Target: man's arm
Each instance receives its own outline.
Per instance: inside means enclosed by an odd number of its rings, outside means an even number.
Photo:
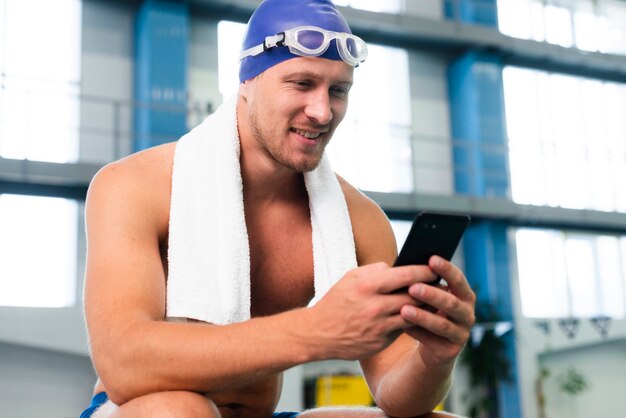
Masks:
[[[161,168],[169,159],[155,150],[106,166],[91,183],[86,206],[88,253],[85,292],[85,311],[94,365],[113,402],[120,404],[146,394],[169,390],[208,392],[232,389],[280,372],[297,364],[331,358],[359,359],[371,355],[387,346],[408,324],[399,314],[400,308],[414,302],[409,295],[380,296],[394,289],[411,285],[424,275],[422,269],[410,267],[393,271],[380,264],[358,268],[348,273],[314,308],[303,308],[227,326],[217,326],[195,323],[165,323],[166,276],[160,253],[160,244],[166,235],[169,212],[169,171]]]
[[[292,311],[268,320],[263,318],[230,326],[213,326],[205,324],[168,323],[164,321],[165,311],[166,278],[160,252],[160,241],[167,230],[169,201],[168,178],[159,176],[151,166],[164,163],[160,161],[142,161],[146,154],[133,158],[132,165],[127,161],[113,164],[102,170],[91,183],[86,206],[88,253],[85,292],[85,310],[94,364],[112,400],[118,404],[148,393],[166,390],[186,390],[207,391],[228,389],[279,372],[292,366],[309,360],[311,344],[297,331],[306,329],[302,312]]]
[[[445,397],[451,382],[451,376],[456,359],[469,337],[469,330],[474,320],[473,310],[475,297],[461,271],[447,261],[434,257],[428,266],[422,266],[423,271],[417,284],[410,285],[409,292],[414,301],[400,308],[400,314],[408,327],[389,347],[370,357],[361,359],[361,366],[378,406],[391,416],[417,416],[430,411]],[[394,235],[387,218],[378,206],[343,181],[342,186],[347,197],[357,246],[358,260],[360,265],[383,261],[389,265],[394,263],[397,251]],[[438,274],[448,282],[448,289],[440,289],[425,283],[434,279]],[[423,303],[430,305],[438,309],[436,314],[415,306]]]

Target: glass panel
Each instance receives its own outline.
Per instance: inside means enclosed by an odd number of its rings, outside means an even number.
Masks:
[[[603,26],[601,52],[605,52],[621,54],[626,54],[626,3],[622,0],[604,0],[598,2],[599,14],[602,16],[604,24]]]
[[[81,18],[81,4],[80,0],[6,0],[6,19],[5,36],[6,60],[5,75],[75,83],[80,82]]]
[[[562,234],[556,232],[531,229],[521,229],[516,232],[516,247],[521,303],[523,315],[527,317],[565,317],[569,315],[569,305],[567,295],[566,275],[564,267],[565,263]]]
[[[504,91],[509,148],[511,184],[513,200],[518,203],[611,211],[623,211],[626,206],[626,153],[626,91],[625,85],[512,67],[506,67],[503,72]]]
[[[0,92],[0,155],[6,158],[28,159],[63,163],[76,161],[78,157],[80,59],[81,55],[81,2],[77,0],[60,0],[53,2],[42,0],[5,0],[3,9],[4,17],[0,16],[3,48],[0,52],[1,82],[4,87]]]
[[[10,195],[0,195],[0,252],[3,256],[0,265],[0,305],[34,307],[65,307],[74,305],[76,301],[76,267],[78,216],[78,205],[76,201],[56,198]]]
[[[507,35],[523,39],[531,39],[569,47],[574,45],[581,50],[596,51],[619,54],[626,54],[626,3],[622,0],[604,0],[600,1],[590,0],[571,1],[549,0],[498,0],[498,23],[500,31]]]
[[[581,318],[585,318],[597,316],[601,314],[601,304],[599,290],[596,283],[596,277],[594,257],[593,244],[590,237],[573,237],[571,236],[566,238],[565,244],[567,273],[571,303],[571,313],[574,317]]]
[[[595,15],[587,12],[576,12],[574,18],[574,25],[576,40],[576,47],[582,50],[593,51],[599,50],[600,44],[600,37],[601,31],[599,27],[602,23]]]
[[[6,87],[2,95],[4,111],[0,118],[0,136],[4,139],[0,144],[0,154],[5,158],[26,159],[64,163],[78,161],[79,148],[79,91],[78,86],[70,84],[56,83],[17,78],[8,78],[4,80]]]
[[[596,239],[596,249],[598,288],[601,304],[600,314],[614,318],[622,318],[626,317],[626,301],[624,298],[624,282],[621,269],[619,241],[617,237],[601,236]]]
[[[242,49],[243,41],[245,33],[246,24],[228,21],[220,21],[218,24],[218,76],[219,90],[224,100],[237,92],[239,84],[239,55]]]
[[[521,304],[524,316],[535,317],[561,318],[566,317],[588,318],[600,316],[622,319],[626,317],[626,239],[608,235],[598,235],[583,233],[570,234],[557,231],[530,229],[518,229],[515,236],[516,242]]]

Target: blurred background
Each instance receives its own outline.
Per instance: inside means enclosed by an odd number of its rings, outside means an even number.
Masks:
[[[422,209],[471,214],[473,221],[454,259],[464,269],[478,295],[478,324],[455,373],[455,383],[442,409],[478,417],[619,417],[626,409],[623,392],[626,376],[626,0],[336,0],[355,33],[369,42],[370,57],[356,70],[348,114],[328,149],[335,170],[379,203],[393,221],[399,245],[404,241],[412,218]],[[247,19],[260,1],[248,0],[0,0],[0,416],[8,418],[75,417],[89,404],[95,376],[90,360],[82,310],[82,286],[85,259],[84,198],[90,179],[103,165],[133,152],[179,138],[237,90],[238,55]],[[301,366],[288,371],[280,408],[296,410],[315,405],[371,403],[357,363],[330,361]]]

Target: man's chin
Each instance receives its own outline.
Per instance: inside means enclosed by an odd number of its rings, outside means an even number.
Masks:
[[[282,165],[293,170],[294,171],[303,174],[315,170],[319,165],[321,161],[322,157],[321,155],[317,157],[308,156],[310,158],[300,159],[296,161],[292,160],[283,161],[279,161]]]

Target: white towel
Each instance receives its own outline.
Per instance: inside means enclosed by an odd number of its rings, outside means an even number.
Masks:
[[[221,325],[250,320],[250,255],[244,213],[242,180],[239,160],[240,152],[236,118],[236,95],[218,108],[216,112],[178,141],[175,152],[172,183],[169,236],[167,294],[167,318],[190,318]],[[352,228],[344,195],[325,155],[318,168],[304,175],[305,183],[309,196],[313,242],[314,276],[315,296],[310,305],[317,302],[337,280],[357,264]]]

